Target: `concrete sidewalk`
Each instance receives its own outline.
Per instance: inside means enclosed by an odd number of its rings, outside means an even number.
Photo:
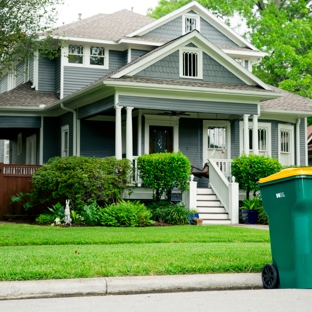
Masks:
[[[222,290],[247,289],[254,289],[263,288],[261,277],[261,273],[240,273],[238,274],[215,274],[193,275],[152,276],[126,277],[110,277],[96,278],[55,280],[27,281],[0,282],[0,300],[31,298],[59,297],[68,296],[101,295],[137,294],[146,293],[178,292],[189,291]]]

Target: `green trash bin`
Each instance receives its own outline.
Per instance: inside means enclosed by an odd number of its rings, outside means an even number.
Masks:
[[[260,191],[263,203],[263,207],[268,216],[272,257],[273,263],[265,265],[262,271],[262,280],[265,288],[312,288],[312,168],[289,168],[259,180]]]

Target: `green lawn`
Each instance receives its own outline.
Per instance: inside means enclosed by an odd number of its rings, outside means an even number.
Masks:
[[[68,228],[14,224],[0,224],[0,280],[23,280],[90,277],[149,275],[245,272],[260,272],[264,264],[271,263],[271,256],[268,231],[245,228],[222,226],[179,226],[136,228],[76,227]]]

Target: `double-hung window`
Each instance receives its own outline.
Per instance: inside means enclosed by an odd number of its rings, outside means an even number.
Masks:
[[[105,50],[103,47],[99,47],[91,46],[90,49],[90,65],[99,65],[103,66],[104,65],[105,55]]]
[[[184,48],[180,50],[180,77],[202,79],[202,53],[199,49],[195,48]]]
[[[69,45],[68,50],[68,62],[74,64],[83,64],[83,56],[84,50],[82,45]]]

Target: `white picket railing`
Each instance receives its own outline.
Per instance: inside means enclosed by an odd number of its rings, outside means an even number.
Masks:
[[[231,219],[231,223],[235,224],[239,223],[239,184],[235,182],[235,178],[231,174],[231,164],[232,160],[220,159],[209,159],[209,182],[210,186],[213,190],[229,214],[229,218]]]

